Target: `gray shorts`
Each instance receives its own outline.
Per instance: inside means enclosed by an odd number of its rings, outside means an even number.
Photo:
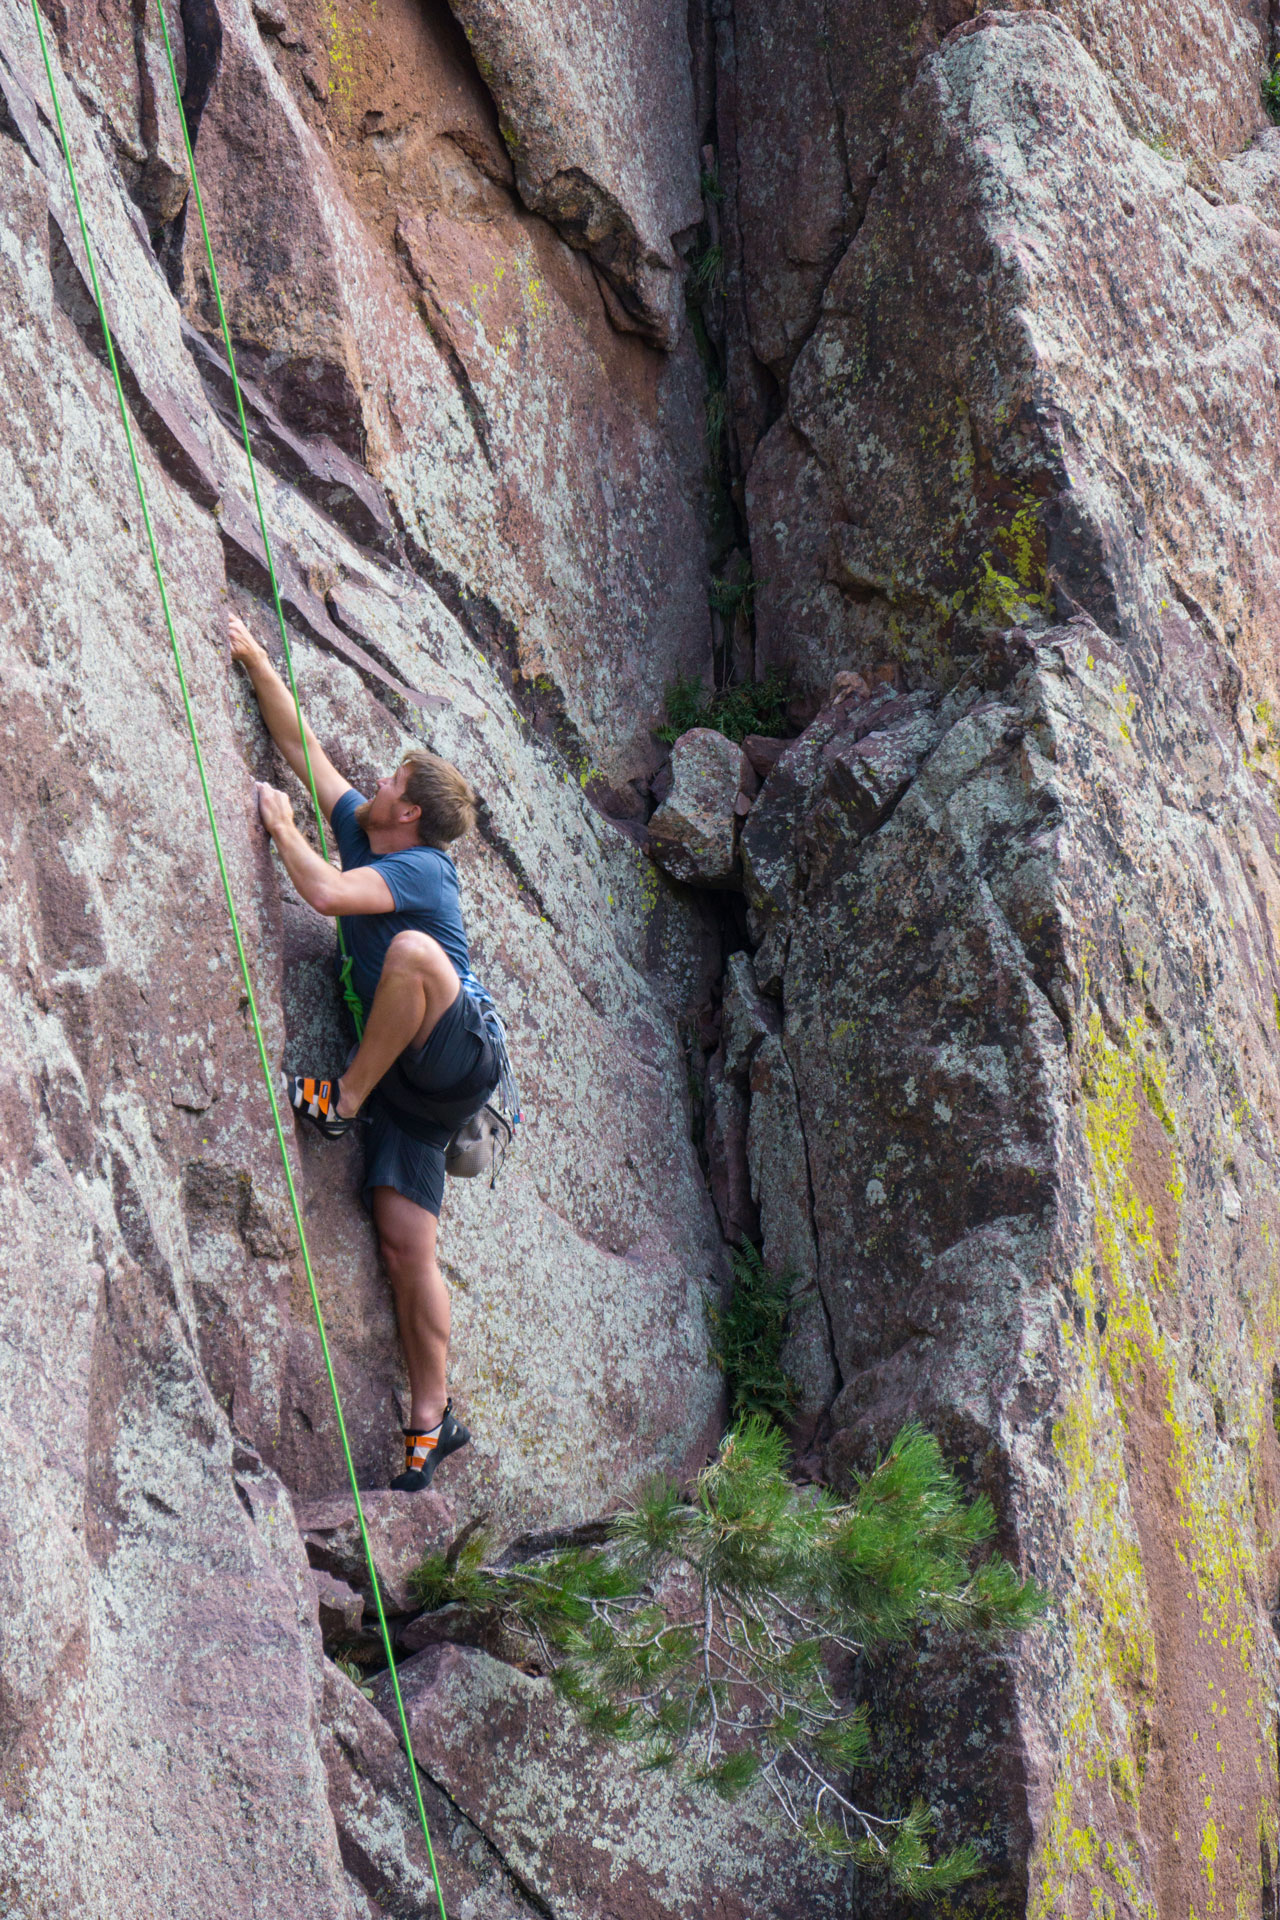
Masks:
[[[438,1218],[444,1192],[446,1144],[458,1126],[481,1109],[498,1083],[498,1063],[493,1043],[478,1006],[462,989],[420,1049],[404,1053],[376,1089],[369,1106],[363,1200],[371,1207],[373,1188],[388,1185]]]

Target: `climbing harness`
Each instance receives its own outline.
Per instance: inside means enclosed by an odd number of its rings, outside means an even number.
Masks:
[[[307,1239],[250,970],[209,787],[204,760],[115,349],[78,185],[38,0],[30,1],[91,283],[114,385],[141,513],[242,979],[324,1362],[366,1562],[419,1819],[427,1850],[441,1920],[447,1917],[385,1611],[375,1566]],[[195,197],[198,205],[215,291],[217,285],[178,81],[162,7],[159,11]],[[255,476],[253,483],[275,599],[309,773],[310,763],[266,526]],[[242,429],[244,413],[219,292],[218,299]],[[255,471],[246,428],[245,441],[251,476]],[[319,824],[319,807],[312,779],[312,794]]]
[[[520,1123],[521,1115],[518,1092],[508,1052],[505,1025],[498,1013],[493,997],[473,972],[469,971],[462,977],[462,988],[476,1002],[492,1040],[499,1065],[499,1096],[503,1107],[512,1119],[507,1135],[509,1140]]]

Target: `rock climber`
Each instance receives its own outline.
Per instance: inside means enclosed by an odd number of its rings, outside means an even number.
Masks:
[[[257,785],[259,814],[299,895],[319,913],[340,919],[365,1020],[362,1040],[337,1078],[298,1075],[290,1081],[290,1102],[326,1139],[336,1139],[364,1122],[366,1152],[363,1190],[393,1291],[412,1395],[403,1471],[390,1484],[399,1491],[418,1491],[429,1485],[438,1463],[470,1440],[445,1393],[451,1304],[436,1258],[437,1231],[445,1177],[445,1147],[457,1127],[482,1109],[499,1083],[504,1062],[500,1024],[485,1016],[492,1003],[471,971],[455,863],[446,850],[475,826],[477,795],[458,769],[425,750],[415,748],[367,799],[339,774],[307,726],[306,740],[318,803],[334,834],[343,866],[340,873],[310,846],[296,824],[288,795],[264,782]],[[292,771],[305,782],[306,766],[293,696],[263,648],[239,619],[230,616],[230,652],[249,677],[266,727]]]

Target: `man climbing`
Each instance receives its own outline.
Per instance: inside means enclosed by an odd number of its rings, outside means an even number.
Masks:
[[[340,873],[313,849],[296,826],[289,797],[263,782],[258,785],[259,814],[298,893],[319,913],[340,919],[365,1020],[362,1041],[338,1079],[296,1076],[289,1091],[295,1109],[329,1139],[348,1133],[359,1119],[367,1125],[364,1192],[393,1290],[412,1394],[403,1472],[390,1483],[400,1491],[426,1488],[440,1460],[469,1441],[445,1393],[451,1305],[435,1254],[445,1174],[445,1146],[456,1128],[482,1108],[501,1079],[501,1028],[486,1021],[480,985],[471,973],[455,865],[445,849],[475,825],[476,793],[454,767],[424,750],[412,750],[367,800],[338,773],[307,726],[306,740],[318,802],[335,835],[343,866]],[[230,652],[250,678],[267,729],[294,774],[306,781],[306,765],[293,695],[247,627],[230,617]]]

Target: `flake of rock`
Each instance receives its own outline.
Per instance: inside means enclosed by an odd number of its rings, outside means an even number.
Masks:
[[[364,1595],[342,1580],[320,1567],[312,1566],[311,1581],[315,1595],[321,1629],[327,1640],[331,1635],[356,1634],[362,1626],[365,1604]]]
[[[383,1601],[389,1611],[409,1612],[415,1604],[410,1579],[427,1554],[445,1547],[457,1529],[453,1506],[433,1488],[417,1494],[370,1489],[361,1494],[365,1520]],[[311,1566],[349,1585],[372,1608],[372,1589],[352,1498],[348,1493],[295,1503],[295,1517]]]
[[[705,1145],[709,1185],[725,1239],[730,1245],[755,1244],[759,1233],[759,1210],[752,1196],[747,1150],[748,1098],[743,1088],[726,1077],[722,1049],[712,1056],[707,1069]]]
[[[373,1903],[376,1915],[420,1915],[438,1908],[430,1857],[421,1830],[408,1763],[398,1733],[358,1687],[331,1663],[326,1662],[320,1717],[320,1749],[344,1866]],[[481,1834],[440,1792],[424,1769],[418,1780],[448,1913],[474,1920],[529,1920],[544,1909],[529,1905]]]
[[[553,221],[570,245],[588,252],[603,277],[614,324],[672,347],[684,327],[683,288],[672,237],[697,226],[702,214],[687,42],[673,31],[664,0],[641,0],[617,17],[583,0],[565,0],[555,7],[518,5],[515,0],[458,0],[457,10],[509,133],[517,180],[525,204]]]

